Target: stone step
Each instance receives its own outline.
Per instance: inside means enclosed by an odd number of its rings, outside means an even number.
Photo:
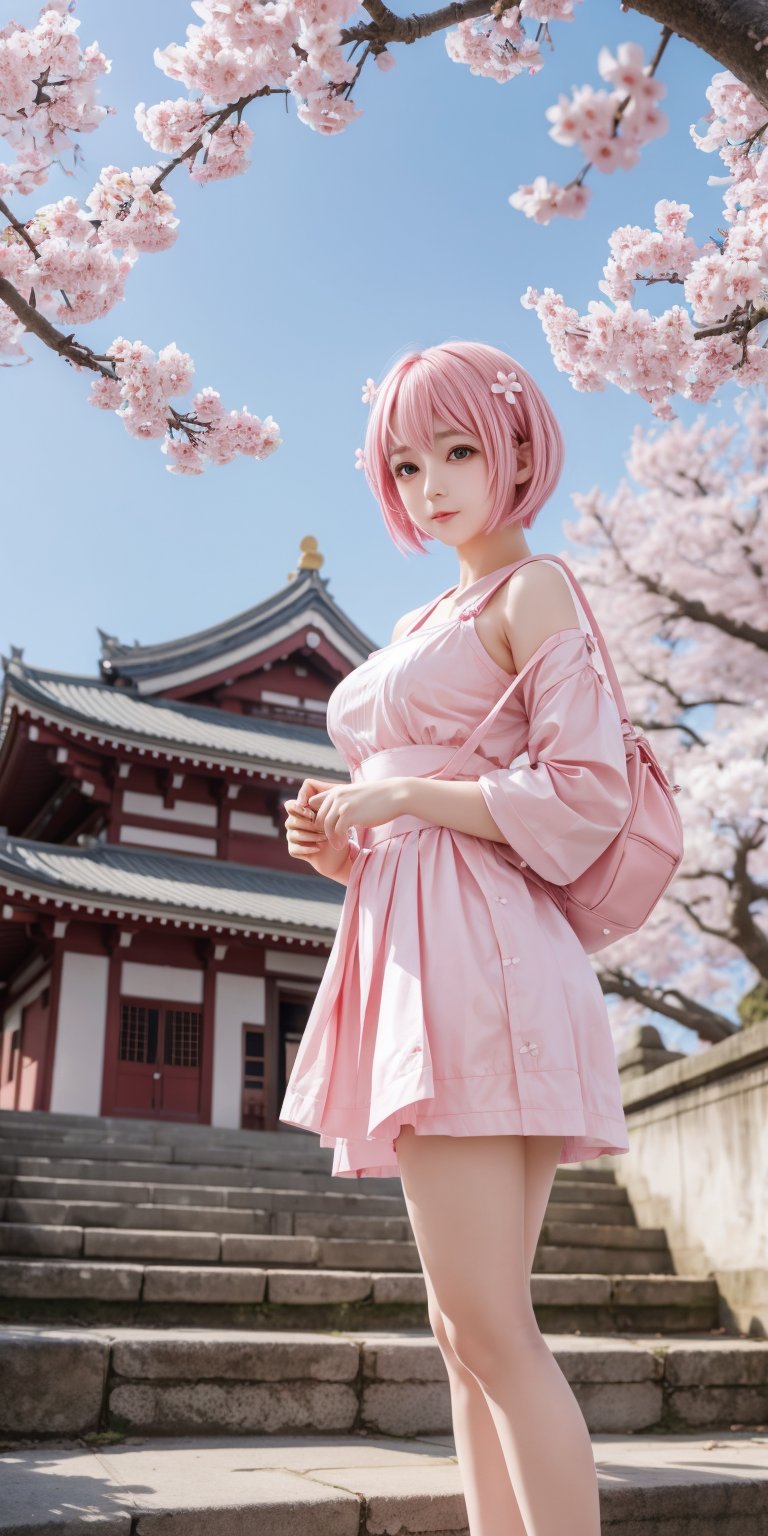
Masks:
[[[314,1184],[310,1189],[289,1182],[292,1175],[286,1174],[282,1185],[278,1176],[268,1176],[261,1170],[250,1175],[240,1170],[227,1170],[234,1178],[229,1185],[218,1170],[177,1168],[173,1165],[151,1167],[126,1163],[104,1169],[93,1163],[26,1159],[17,1159],[15,1168],[5,1170],[4,1177],[12,1187],[6,1191],[38,1198],[57,1198],[56,1193],[42,1189],[33,1193],[32,1185],[22,1181],[33,1181],[42,1186],[65,1182],[86,1187],[79,1192],[84,1199],[92,1192],[94,1198],[146,1198],[136,1192],[161,1188],[170,1204],[170,1191],[177,1190],[176,1199],[184,1199],[187,1188],[199,1196],[202,1191],[208,1191],[207,1204],[230,1203],[225,1193],[215,1197],[213,1191],[244,1190],[248,1192],[277,1189],[288,1194],[305,1194],[317,1188]],[[633,1221],[627,1189],[604,1184],[591,1187],[585,1182],[562,1182],[555,1176],[551,1199],[561,1205],[578,1206],[600,1211],[602,1220]],[[405,1208],[400,1179],[355,1181],[384,1186],[379,1190],[346,1193],[338,1187],[343,1181],[333,1178],[330,1188],[316,1191],[359,1200],[387,1199],[396,1201],[401,1210]],[[130,1186],[126,1195],[105,1195],[104,1190],[113,1190],[123,1184]]]
[[[305,1435],[236,1437],[225,1443],[200,1438],[95,1447],[42,1447],[13,1451],[0,1459],[4,1498],[0,1522],[1,1536],[34,1536],[58,1530],[71,1536],[241,1536],[380,1536],[385,1531],[407,1536],[468,1536],[467,1513],[454,1441],[449,1434],[401,1440],[361,1434],[314,1437]],[[596,1435],[591,1443],[597,1471],[602,1536],[764,1536],[768,1486],[768,1439],[760,1434],[723,1431],[714,1441],[711,1435]],[[558,1474],[558,1451],[552,1447],[553,1476]]]
[[[2,1220],[8,1224],[55,1228],[63,1226],[142,1229],[172,1231],[235,1232],[250,1234],[271,1232],[274,1220],[281,1223],[277,1230],[284,1231],[286,1221],[292,1227],[294,1219],[291,1213],[273,1213],[266,1211],[201,1206],[115,1203],[94,1201],[76,1202],[8,1199],[2,1209]],[[387,1219],[362,1217],[351,1220],[372,1220],[376,1226],[389,1226]],[[390,1225],[398,1230],[405,1223],[395,1218]],[[335,1218],[327,1218],[330,1226]]]
[[[0,1253],[7,1256],[31,1254],[113,1259],[241,1264],[303,1266],[322,1268],[417,1270],[421,1268],[416,1245],[409,1232],[408,1239],[336,1238],[268,1232],[257,1234],[130,1228],[31,1225],[27,1223],[0,1222]],[[613,1273],[619,1267],[624,1274],[672,1273],[672,1262],[662,1230],[552,1224],[545,1228],[535,1255],[535,1268],[542,1273]]]
[[[44,1113],[37,1118],[26,1112],[13,1115],[7,1111],[0,1111],[0,1143],[43,1141],[59,1145],[82,1144],[102,1147],[117,1143],[156,1148],[162,1156],[172,1153],[174,1147],[197,1148],[200,1152],[228,1153],[235,1159],[243,1155],[249,1155],[258,1147],[272,1153],[279,1150],[281,1155],[302,1157],[327,1162],[333,1157],[329,1149],[322,1148],[316,1135],[285,1128],[277,1132],[259,1131],[234,1132],[208,1126],[195,1126],[181,1122],[141,1121],[125,1118],[94,1117],[86,1124],[61,1127],[56,1113]]]
[[[0,1154],[25,1158],[83,1160],[92,1161],[101,1165],[127,1160],[162,1166],[168,1165],[229,1166],[236,1168],[295,1169],[300,1172],[330,1173],[331,1161],[325,1148],[320,1155],[311,1156],[301,1149],[270,1148],[259,1146],[257,1139],[255,1147],[239,1149],[234,1153],[228,1149],[177,1145],[164,1147],[124,1141],[121,1137],[111,1142],[87,1141],[63,1141],[52,1138],[14,1136],[0,1137]]]
[[[329,1215],[303,1211],[231,1209],[221,1204],[204,1205],[58,1200],[9,1198],[0,1202],[0,1221],[16,1225],[105,1227],[191,1231],[260,1233],[277,1232],[286,1235],[370,1239],[412,1240],[412,1233],[408,1216]],[[549,1242],[579,1243],[588,1235],[594,1244],[605,1246],[633,1246],[628,1234],[636,1234],[635,1246],[665,1247],[665,1234],[659,1229],[638,1229],[625,1220],[605,1224],[588,1220],[596,1214],[591,1207],[570,1206],[553,1201],[548,1208],[544,1232],[558,1234],[549,1238]],[[157,1189],[150,1192],[156,1199],[163,1194]],[[201,1191],[201,1200],[209,1192]]]
[[[417,1265],[413,1270],[300,1268],[239,1264],[172,1264],[40,1257],[0,1259],[0,1317],[9,1321],[157,1322],[166,1325],[194,1323],[296,1328],[427,1326],[425,1280]],[[718,1326],[718,1291],[715,1279],[655,1273],[636,1275],[622,1273],[618,1266],[614,1273],[535,1273],[532,1278],[532,1297],[540,1327],[559,1333],[576,1328],[597,1332],[671,1330],[683,1334]]]
[[[214,1166],[282,1168],[296,1166],[303,1169],[330,1172],[333,1158],[332,1149],[320,1147],[316,1135],[260,1132],[219,1132],[210,1128],[146,1122],[141,1137],[134,1134],[135,1121],[94,1120],[92,1130],[79,1134],[55,1132],[50,1123],[58,1118],[50,1114],[28,1126],[30,1115],[17,1115],[11,1124],[8,1111],[0,1111],[0,1156],[41,1156],[45,1158],[83,1158],[98,1161],[119,1161],[190,1164]],[[615,1185],[615,1172],[592,1159],[582,1164],[564,1165],[557,1170],[557,1180]],[[366,1184],[389,1181],[365,1180]]]
[[[358,1195],[338,1189],[340,1180],[336,1179],[333,1189],[289,1187],[276,1182],[264,1185],[261,1171],[257,1176],[242,1175],[242,1183],[231,1186],[213,1179],[211,1183],[195,1181],[185,1169],[185,1177],[168,1183],[142,1178],[140,1168],[130,1168],[131,1175],[111,1180],[69,1177],[66,1167],[51,1165],[51,1171],[44,1177],[27,1173],[11,1178],[8,1193],[17,1198],[100,1200],[200,1204],[218,1204],[249,1208],[303,1208],[323,1210],[329,1201],[341,1199],[349,1204],[333,1206],[335,1210],[401,1213],[406,1209],[399,1180],[397,1191]],[[210,1178],[209,1170],[194,1170],[196,1178]],[[174,1174],[173,1168],[163,1168],[163,1179]]]
[[[0,1115],[0,1135],[27,1134],[43,1134],[48,1137],[68,1137],[81,1134],[88,1138],[105,1140],[119,1135],[121,1139],[161,1145],[177,1142],[208,1144],[216,1146],[251,1146],[256,1134],[265,1145],[277,1144],[318,1150],[317,1137],[300,1129],[283,1125],[278,1130],[256,1132],[245,1130],[135,1117],[86,1115],[54,1111],[21,1111],[1,1110]]]
[[[174,1163],[137,1163],[125,1146],[121,1148],[121,1158],[108,1163],[82,1158],[50,1157],[46,1158],[16,1157],[11,1168],[6,1157],[0,1172],[42,1178],[90,1178],[105,1183],[198,1184],[221,1184],[248,1190],[255,1182],[267,1189],[305,1189],[328,1190],[338,1189],[339,1180],[327,1170],[287,1166],[279,1163],[272,1167],[263,1166],[255,1161],[247,1166],[190,1161]],[[403,1197],[400,1178],[371,1178],[359,1181],[366,1192],[373,1186],[372,1192]]]
[[[260,1433],[281,1435],[309,1431],[324,1434],[361,1432],[392,1436],[446,1433],[452,1428],[446,1367],[431,1331],[345,1332],[334,1335],[266,1330],[260,1334],[209,1329],[156,1331],[138,1328],[82,1330],[22,1327],[0,1336],[0,1435],[20,1438],[122,1432],[142,1435]],[[580,1403],[590,1432],[678,1432],[764,1425],[768,1422],[768,1341],[741,1337],[606,1338],[555,1334],[544,1336]]]
[[[361,1238],[341,1238],[273,1233],[250,1234],[93,1227],[32,1225],[0,1222],[0,1254],[9,1256],[29,1254],[108,1259],[274,1265],[356,1269],[420,1270],[418,1251],[409,1233],[407,1240]],[[535,1268],[542,1273],[613,1272],[619,1262],[623,1273],[672,1273],[672,1264],[663,1230],[581,1226],[551,1224],[545,1231],[536,1253]]]
[[[32,1159],[16,1158],[13,1167],[7,1166],[8,1158],[0,1169],[3,1174],[34,1177],[43,1183],[57,1177],[113,1185],[120,1182],[182,1185],[186,1184],[250,1188],[255,1184],[265,1188],[324,1191],[331,1192],[338,1189],[339,1179],[329,1172],[304,1170],[299,1168],[240,1167],[190,1164],[135,1163],[126,1161],[105,1164],[63,1159]],[[371,1193],[395,1196],[402,1202],[402,1186],[399,1178],[382,1178],[360,1181],[366,1194],[370,1186],[376,1186]]]

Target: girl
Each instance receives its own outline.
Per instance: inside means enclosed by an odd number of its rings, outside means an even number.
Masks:
[[[457,584],[397,622],[391,640],[341,681],[328,699],[327,730],[350,768],[350,784],[306,780],[286,807],[288,852],[347,887],[338,931],[292,1070],[279,1119],[319,1133],[322,1146],[334,1146],[333,1173],[361,1177],[399,1173],[425,1279],[430,1323],[447,1367],[457,1453],[472,1536],[597,1536],[600,1527],[597,1481],[589,1434],[578,1403],[536,1324],[529,1287],[534,1254],[557,1165],[629,1150],[607,1010],[593,967],[556,900],[556,891],[591,865],[620,831],[632,805],[619,713],[562,567],[531,557],[525,534],[561,476],[562,438],[551,409],[529,374],[509,355],[483,343],[449,342],[398,360],[375,391],[363,453],[366,476],[397,547],[422,552],[433,539],[457,551]],[[453,775],[450,763],[474,731],[479,738]]]

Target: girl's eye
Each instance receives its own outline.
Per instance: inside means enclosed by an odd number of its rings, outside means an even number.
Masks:
[[[476,450],[469,445],[458,445],[451,450],[451,454],[459,452],[474,456]],[[395,467],[394,472],[395,478],[401,477],[401,471],[405,469],[418,468],[407,461]],[[412,478],[409,474],[403,478]],[[458,462],[466,462],[466,460],[461,460]]]

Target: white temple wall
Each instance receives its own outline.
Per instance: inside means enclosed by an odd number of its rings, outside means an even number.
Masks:
[[[204,978],[202,969],[197,969],[127,961],[122,964],[121,981],[121,997],[148,999],[152,1001],[173,1002],[202,1006]]]
[[[240,1127],[242,1086],[242,1054],[243,1024],[262,1025],[265,1019],[265,979],[222,973],[216,978],[212,1106],[211,1123],[215,1126],[234,1128]]]
[[[63,956],[51,1099],[51,1110],[70,1113],[98,1115],[101,1109],[109,961],[107,957],[68,953]]]

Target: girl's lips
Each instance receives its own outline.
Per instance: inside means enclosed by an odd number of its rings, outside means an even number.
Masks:
[[[438,521],[442,521],[459,513],[452,511],[450,512],[446,512],[434,515],[432,520]]]

